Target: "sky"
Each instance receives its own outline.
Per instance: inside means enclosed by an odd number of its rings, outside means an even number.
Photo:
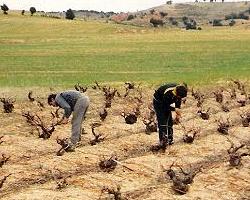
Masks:
[[[12,10],[28,10],[32,6],[36,8],[36,10],[43,11],[65,11],[70,8],[76,10],[92,10],[108,12],[108,11],[121,12],[132,12],[146,9],[165,4],[167,0],[0,0],[0,4],[4,3]],[[181,2],[194,2],[194,0],[173,0],[174,3]],[[238,1],[236,0],[229,0],[232,1]],[[219,1],[221,0],[216,0]]]

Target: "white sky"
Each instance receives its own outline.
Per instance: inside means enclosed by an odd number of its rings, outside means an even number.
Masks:
[[[126,12],[130,11],[131,12],[146,9],[164,4],[165,4],[167,0],[0,0],[0,4],[5,3],[10,9],[15,10],[23,10],[21,9],[29,10],[30,7],[33,6],[40,11],[65,11],[70,8],[76,10],[92,10],[101,11],[108,12],[106,11],[122,12]],[[194,0],[173,0],[174,3],[181,2],[194,2]],[[229,0],[231,1],[238,1],[236,0]],[[210,0],[206,0],[207,2]],[[218,0],[216,1],[222,1]],[[201,1],[203,0],[198,0]]]

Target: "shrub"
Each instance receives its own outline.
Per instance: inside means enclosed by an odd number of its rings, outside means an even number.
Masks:
[[[71,9],[68,9],[66,12],[66,19],[73,20],[75,17],[75,15]]]
[[[232,13],[230,14],[225,16],[225,20],[236,19],[237,19],[237,14],[236,13]]]
[[[161,11],[160,13],[161,17],[164,17],[168,15],[168,13],[164,12]]]
[[[25,11],[26,10],[22,10],[21,15],[24,15]]]
[[[242,19],[249,20],[249,16],[247,16],[243,13],[240,13],[238,16],[239,19]]]
[[[183,15],[182,20],[184,22],[188,20],[188,17],[184,16]]]
[[[150,21],[151,25],[152,23],[154,27],[163,26],[163,24],[164,24],[162,20],[160,19],[151,18]]]
[[[229,24],[229,26],[234,26],[236,22],[233,20],[231,20]]]
[[[197,24],[195,20],[191,20],[190,22],[186,22],[185,26],[186,24],[186,30],[190,30],[191,29],[196,30],[197,28],[196,24],[197,26]]]
[[[131,14],[129,16],[128,14],[127,21],[129,21],[135,18],[135,16]]]
[[[169,17],[169,20],[170,22],[174,20],[174,18],[173,17]]]
[[[177,20],[175,18],[171,17],[170,16],[169,20],[171,24],[177,26],[178,24]]]
[[[195,20],[191,19],[189,21],[188,17],[185,17],[185,15],[182,19],[185,26],[186,30],[192,29],[196,30],[194,29],[197,29],[197,24]]]
[[[218,19],[214,19],[212,23],[213,26],[223,26],[222,22],[221,21],[223,20]]]
[[[249,20],[249,16],[248,16],[243,13],[239,13],[238,15],[235,13],[231,13],[230,15],[226,15],[225,18],[225,20],[229,20],[232,19],[230,20],[235,19],[242,19]]]
[[[174,19],[171,23],[172,25],[177,26],[178,25],[178,21]]]

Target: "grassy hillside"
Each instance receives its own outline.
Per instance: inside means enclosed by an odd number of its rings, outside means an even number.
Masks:
[[[194,18],[197,20],[204,21],[216,19],[224,19],[226,14],[227,15],[228,15],[232,13],[238,13],[247,11],[250,7],[250,2],[226,2],[222,3],[220,0],[220,2],[208,3],[210,2],[189,3],[181,3],[169,5],[164,5],[153,8],[157,11],[160,11],[167,12],[169,17],[171,16],[172,17],[181,18],[184,16]],[[148,11],[151,10],[150,8]]]
[[[121,23],[126,24],[138,26],[151,26],[155,23],[149,22],[153,19],[162,21],[158,24],[159,26],[170,27],[177,26],[182,28],[186,26],[187,21],[191,21],[194,20],[198,26],[204,26],[210,25],[211,27],[214,20],[221,20],[223,25],[229,25],[231,19],[244,19],[238,23],[242,24],[248,23],[250,15],[250,2],[228,2],[222,3],[221,1],[212,3],[208,2],[186,3],[179,3],[168,5],[166,4],[129,14],[127,18],[123,19],[121,15],[118,17],[113,17],[114,20],[118,21],[122,19]]]
[[[55,19],[17,15],[11,12],[8,16],[0,15],[0,86],[69,86],[77,82],[88,84],[96,80],[104,82],[119,82],[128,80],[152,83],[159,83],[163,81],[173,80],[177,81],[183,80],[189,83],[210,83],[221,78],[225,79],[230,77],[239,78],[248,78],[250,74],[249,66],[250,62],[250,31],[248,27],[205,28],[201,31],[188,31],[177,29],[159,29],[141,28],[98,22],[70,21],[59,19]]]

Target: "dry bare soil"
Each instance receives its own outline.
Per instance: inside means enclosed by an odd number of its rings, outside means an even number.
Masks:
[[[225,82],[223,94],[223,103],[216,102],[214,93],[218,88],[208,88],[199,90],[206,96],[203,105],[203,110],[209,109],[210,118],[204,121],[198,114],[197,100],[189,93],[186,103],[182,105],[182,115],[181,124],[174,125],[174,137],[175,143],[167,148],[165,152],[153,153],[150,149],[151,145],[156,144],[159,136],[156,132],[145,134],[145,126],[142,121],[143,117],[147,117],[149,113],[148,107],[151,103],[153,88],[142,87],[142,99],[143,103],[140,107],[141,114],[135,124],[126,124],[124,119],[121,115],[122,111],[129,112],[134,109],[140,98],[139,92],[132,90],[124,98],[125,90],[123,86],[119,88],[120,97],[115,96],[111,108],[107,108],[108,116],[102,123],[99,118],[99,110],[104,106],[104,96],[101,90],[89,88],[86,93],[91,98],[91,104],[84,122],[85,132],[75,152],[67,153],[61,156],[55,155],[60,148],[55,139],[70,137],[70,124],[57,126],[51,137],[46,140],[38,137],[38,132],[36,128],[28,124],[22,114],[28,111],[38,114],[48,126],[52,120],[50,112],[56,110],[46,105],[46,96],[56,89],[40,88],[32,88],[33,96],[36,100],[33,102],[29,102],[27,95],[30,90],[2,88],[2,96],[16,98],[13,113],[5,113],[1,106],[0,115],[0,136],[2,136],[0,147],[0,153],[6,157],[10,157],[6,163],[2,162],[2,166],[0,170],[0,179],[10,174],[2,185],[0,199],[66,199],[154,199],[224,199],[236,200],[250,199],[250,161],[249,156],[243,156],[239,166],[230,166],[228,151],[232,142],[235,146],[246,145],[238,150],[241,153],[249,153],[250,133],[249,127],[243,127],[240,115],[246,114],[250,109],[249,99],[246,100],[246,105],[241,107],[240,100],[245,97],[233,82],[231,88]],[[173,183],[165,172],[173,164],[172,169],[180,174],[180,165],[184,172],[201,168],[200,172],[195,177],[186,194],[180,194],[173,190]],[[100,169],[99,164],[101,160],[110,158],[114,154],[119,162],[113,170],[106,172]],[[105,139],[93,146],[88,143],[94,138],[91,132],[91,124],[96,122],[102,124],[95,129],[95,133],[102,133]],[[192,144],[183,143],[183,136],[184,132],[183,125],[187,131],[191,129],[197,129],[199,133]],[[217,131],[218,123],[221,119],[230,121],[229,134],[223,135]],[[222,103],[229,108],[229,112],[224,112],[221,107]],[[37,105],[38,100],[45,104],[45,109]],[[234,87],[236,91],[236,99],[230,97],[233,91]],[[117,192],[117,196],[112,194],[112,189]]]

